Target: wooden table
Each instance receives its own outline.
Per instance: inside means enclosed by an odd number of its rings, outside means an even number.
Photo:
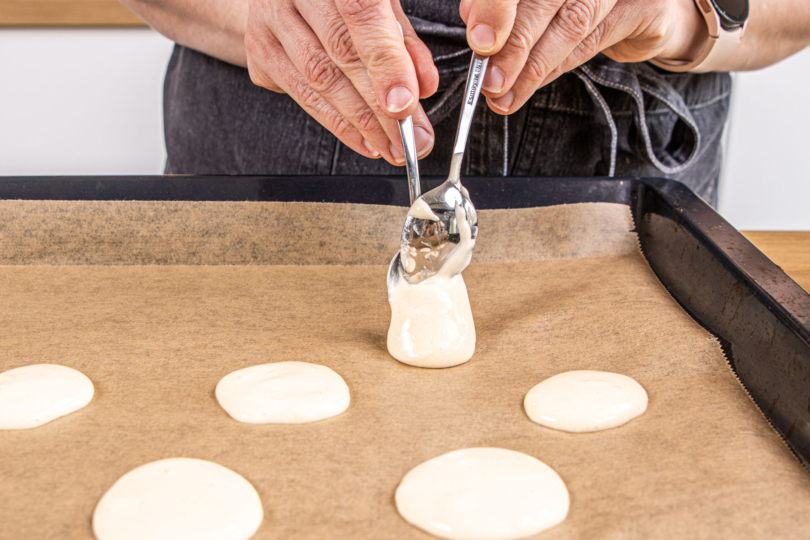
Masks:
[[[793,279],[806,290],[810,292],[810,232],[756,231],[748,231],[742,233],[758,248],[773,261],[778,265]]]
[[[65,27],[76,26],[99,27],[145,27],[144,23],[116,0],[0,0],[0,27],[9,26],[54,26]]]

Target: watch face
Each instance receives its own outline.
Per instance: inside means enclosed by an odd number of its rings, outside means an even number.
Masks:
[[[711,0],[721,17],[726,23],[730,23],[733,25],[743,25],[747,20],[749,13],[749,0]]]

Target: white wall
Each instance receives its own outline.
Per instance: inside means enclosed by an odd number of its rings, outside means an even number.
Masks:
[[[0,29],[0,175],[160,174],[166,157],[162,134],[162,80],[173,43],[153,31],[144,29],[110,30],[80,29]],[[761,72],[740,74],[736,76],[725,173],[720,193],[720,211],[733,225],[742,230],[810,230],[810,49]]]
[[[162,81],[173,43],[156,32],[145,29],[0,29],[0,175],[160,174],[164,165],[165,153],[162,130]]]
[[[736,74],[732,100],[732,111],[728,131],[728,143],[725,167],[720,193],[719,210],[730,223],[740,230],[810,230],[810,47],[784,61],[763,70]]]

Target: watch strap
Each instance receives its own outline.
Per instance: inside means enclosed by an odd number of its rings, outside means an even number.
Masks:
[[[695,0],[696,5],[708,24],[709,38],[703,49],[696,59],[689,61],[661,58],[654,58],[648,61],[663,69],[674,72],[685,72],[704,73],[718,70],[731,57],[741,41],[745,25],[729,30],[723,28],[719,15],[711,3],[707,0]]]

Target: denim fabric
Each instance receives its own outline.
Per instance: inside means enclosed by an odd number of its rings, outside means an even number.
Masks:
[[[536,92],[526,105],[508,117],[493,113],[484,103],[478,105],[462,170],[463,175],[566,176],[650,176],[674,178],[684,182],[711,204],[715,205],[721,161],[721,137],[729,106],[731,79],[727,73],[693,74],[667,73],[647,63],[619,64],[601,55]],[[347,148],[287,96],[253,86],[246,70],[177,45],[168,66],[164,89],[164,127],[168,157],[165,172],[174,174],[401,175],[404,171],[381,160],[366,159]],[[447,175],[470,52],[457,16],[457,4],[428,21],[413,14],[425,16],[424,1],[402,2],[414,26],[433,53],[441,79],[437,94],[421,102],[435,128],[436,142],[431,154],[419,162],[422,175]]]

